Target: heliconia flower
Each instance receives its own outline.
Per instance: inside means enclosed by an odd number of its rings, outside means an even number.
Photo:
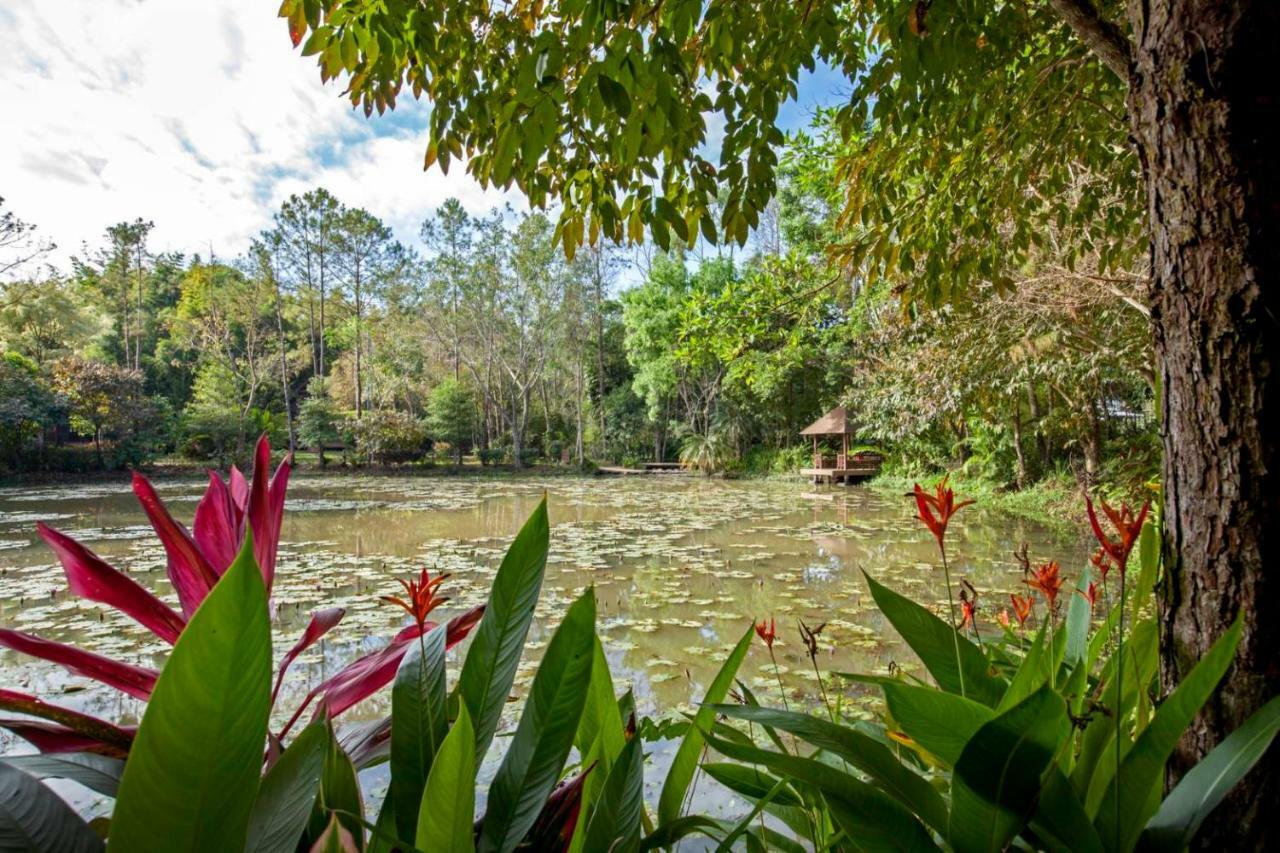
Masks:
[[[776,625],[773,617],[771,617],[767,624],[762,618],[755,626],[755,632],[764,642],[771,651],[776,637]]]
[[[1057,562],[1052,561],[1040,565],[1035,568],[1030,579],[1023,582],[1041,592],[1046,598],[1050,611],[1054,610],[1056,606],[1056,599],[1063,585],[1063,580],[1060,575],[1060,568]]]
[[[1117,538],[1113,539],[1104,532],[1099,522],[1092,499],[1086,498],[1087,511],[1092,529],[1101,547],[1121,574],[1125,573],[1129,556],[1138,539],[1150,507],[1150,500],[1146,501],[1136,515],[1128,504],[1122,504],[1118,511],[1103,501],[1098,502],[1117,534]]]
[[[1106,550],[1099,546],[1090,558],[1090,562],[1098,572],[1104,583],[1111,568],[1111,560]]]
[[[1026,621],[1031,615],[1034,603],[1032,595],[1022,596],[1015,594],[1011,594],[1010,598],[1014,611],[1014,615],[1020,626],[1025,626]]]
[[[405,597],[393,596],[381,596],[381,600],[404,609],[413,619],[421,634],[429,615],[435,609],[450,599],[436,595],[437,588],[449,577],[448,573],[439,574],[433,579],[427,569],[423,567],[417,580],[397,580],[405,590]]]
[[[941,549],[944,542],[946,530],[951,517],[962,508],[976,501],[966,500],[956,504],[954,492],[948,485],[949,475],[943,477],[935,486],[934,494],[927,493],[917,482],[911,495],[916,501],[919,518],[933,534]]]
[[[960,624],[961,629],[974,622],[976,617],[977,605],[976,601],[961,597],[961,604],[962,618]]]
[[[997,622],[1004,628],[1009,628],[1011,625],[1011,618],[1007,608],[1002,608],[997,615]]]
[[[1090,581],[1085,590],[1077,590],[1088,602],[1092,609],[1097,599],[1101,586],[1096,582]]]

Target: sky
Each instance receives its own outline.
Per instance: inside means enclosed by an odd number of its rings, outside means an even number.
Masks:
[[[521,207],[520,194],[483,188],[455,164],[447,176],[436,167],[426,173],[421,168],[426,142],[426,106],[404,98],[395,112],[368,120],[342,97],[338,84],[322,85],[313,59],[298,56],[271,0],[0,0],[0,86],[4,120],[0,130],[0,194],[9,210],[58,245],[48,260],[64,268],[71,256],[100,245],[106,225],[140,217],[155,222],[149,249],[225,257],[240,254],[288,196],[322,185],[347,205],[365,207],[388,223],[402,242],[416,246],[419,223],[451,196],[477,215],[505,202]],[[822,69],[802,81],[800,99],[784,107],[781,122],[786,129],[806,125],[815,107],[838,97],[839,75]]]

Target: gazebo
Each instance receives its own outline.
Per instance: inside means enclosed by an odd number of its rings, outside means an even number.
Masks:
[[[813,440],[813,467],[800,471],[803,475],[811,477],[815,483],[825,481],[846,483],[867,478],[878,474],[884,459],[877,453],[861,452],[850,456],[850,444],[854,431],[844,407],[835,407],[800,432],[801,436],[811,436]],[[840,451],[834,455],[823,451],[819,443],[820,438],[840,436]]]

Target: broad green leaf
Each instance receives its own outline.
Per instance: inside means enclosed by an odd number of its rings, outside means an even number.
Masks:
[[[326,724],[320,720],[307,725],[284,751],[263,778],[251,812],[248,829],[247,853],[288,853],[295,850],[308,822],[318,795],[329,734]]]
[[[589,690],[575,738],[575,743],[580,755],[585,756],[581,763],[588,767],[595,761],[594,769],[584,780],[579,808],[580,814],[589,815],[612,770],[613,763],[625,745],[625,735],[617,698],[613,695],[613,682],[599,636],[594,639],[593,658]],[[578,820],[575,827],[568,853],[578,853],[582,850],[586,832],[586,820]]]
[[[997,712],[1004,712],[1024,700],[1049,681],[1052,674],[1051,654],[1046,648],[1047,620],[1036,633],[1032,644],[1025,654],[1001,700],[996,708]]]
[[[937,851],[926,829],[906,807],[882,791],[822,761],[759,749],[708,735],[706,743],[727,757],[739,761],[762,765],[797,784],[807,786],[823,796],[836,820],[859,850],[874,851]]]
[[[1005,692],[1006,684],[990,674],[988,662],[982,652],[945,622],[920,605],[880,584],[863,571],[878,607],[919,658],[942,689],[953,694],[961,694],[961,670],[957,669],[957,648],[963,673],[964,697],[993,708]]]
[[[115,849],[133,851],[237,850],[244,847],[249,816],[259,786],[270,706],[271,674],[271,639],[265,586],[253,555],[252,536],[248,534],[239,555],[201,604],[176,643],[148,703],[125,768],[111,824],[112,845]]]
[[[884,684],[883,688],[889,713],[903,731],[930,753],[953,767],[958,761],[968,740],[985,724],[996,715],[990,708],[959,696],[935,689],[902,684]]]
[[[694,724],[690,727],[680,745],[669,769],[660,794],[658,809],[658,822],[660,826],[670,823],[680,816],[685,796],[695,774],[704,741],[703,731],[709,728],[715,714],[714,705],[723,701],[749,648],[754,632],[754,625],[749,625],[713,680],[694,719]]]
[[[733,826],[727,822],[700,815],[691,815],[678,818],[668,823],[665,822],[654,831],[643,839],[640,848],[643,851],[665,848],[672,848],[681,839],[697,834],[703,835],[718,842]]]
[[[357,773],[352,762],[335,738],[330,721],[324,720],[327,735],[324,762],[322,768],[319,794],[308,828],[309,836],[316,839],[323,833],[332,815],[336,814],[339,821],[352,836],[358,848],[363,845],[363,797]]]
[[[942,797],[929,782],[904,765],[886,745],[848,726],[837,725],[812,715],[745,706],[720,705],[716,709],[720,713],[790,733],[810,744],[841,758],[869,777],[872,783],[904,805],[940,833],[945,833],[947,825],[947,809]],[[784,802],[779,796],[775,801]]]
[[[545,496],[516,537],[503,560],[494,579],[485,613],[476,629],[459,677],[458,690],[475,726],[477,763],[482,761],[494,734],[513,683],[544,576],[549,536]]]
[[[4,761],[0,761],[0,851],[47,851],[61,853],[89,853],[103,850],[102,841],[82,818],[57,794],[34,777]]]
[[[636,850],[639,845],[641,830],[641,813],[643,809],[643,774],[644,754],[639,738],[633,738],[624,747],[613,764],[586,829],[583,846],[585,851],[613,851],[623,853]]]
[[[717,848],[717,853],[731,853],[733,842],[739,837],[748,832],[756,818],[774,799],[786,789],[788,782],[784,779],[776,779],[769,789],[756,798],[752,808],[740,818],[738,822],[724,838]]]
[[[1202,822],[1267,751],[1280,728],[1280,696],[1268,702],[1219,744],[1184,776],[1164,800],[1156,814],[1147,824],[1138,841],[1138,849],[1146,851],[1181,851],[1188,847]]]
[[[446,625],[439,625],[415,642],[411,643],[397,671],[392,691],[390,762],[391,777],[388,797],[393,800],[398,836],[406,839],[415,837],[418,807],[433,758],[448,730],[445,663]]]
[[[1005,849],[1030,816],[1039,794],[1045,774],[1054,761],[1066,711],[1065,702],[1046,684],[1022,702],[983,725],[966,744],[954,770],[952,781],[952,808],[948,835],[952,846],[960,853],[996,853]]]
[[[461,705],[457,719],[449,730],[433,762],[419,807],[415,845],[420,849],[445,853],[471,853],[474,849],[473,829],[475,802],[476,753],[474,742],[474,732],[466,706]]]
[[[1160,706],[1150,724],[1139,736],[1121,763],[1116,783],[1108,786],[1095,820],[1095,826],[1105,843],[1114,843],[1113,850],[1126,851],[1132,849],[1141,831],[1154,811],[1149,805],[1152,789],[1160,784],[1165,765],[1182,734],[1214,691],[1233,660],[1244,622],[1238,617]]]
[[[757,801],[766,796],[780,779],[756,767],[730,762],[704,762],[701,766],[703,772],[728,789],[752,801]],[[795,794],[784,789],[771,795],[771,801],[785,806],[801,806],[802,802]]]
[[[594,589],[590,588],[570,606],[552,637],[536,673],[515,734],[490,787],[488,805],[477,849],[507,853],[518,845],[537,818],[560,775],[571,748],[588,691],[593,660],[595,613]]]
[[[38,779],[57,778],[72,780],[98,793],[115,798],[124,766],[124,760],[92,753],[70,753],[48,754],[39,754],[3,756],[0,760]]]
[[[1073,593],[1069,598],[1065,628],[1065,663],[1069,666],[1073,666],[1085,657],[1088,649],[1089,635],[1092,618],[1092,608],[1085,594],[1092,575],[1090,569],[1086,567],[1082,572]]]
[[[337,815],[333,814],[315,843],[310,849],[310,853],[356,853],[359,849],[354,834],[342,823]]]
[[[1152,516],[1144,525],[1139,537],[1138,553],[1139,559],[1139,573],[1131,599],[1132,617],[1136,622],[1143,607],[1151,602],[1154,588],[1158,578],[1161,559],[1159,526],[1158,519]]]
[[[1056,849],[1070,853],[1102,853],[1103,846],[1083,806],[1067,778],[1060,769],[1054,768],[1049,772],[1030,823],[1031,827],[1039,837],[1057,845]]]

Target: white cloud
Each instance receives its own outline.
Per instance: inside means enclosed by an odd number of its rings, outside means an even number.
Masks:
[[[505,200],[504,194],[483,190],[457,166],[447,175],[422,171],[425,108],[403,100],[395,122],[353,112],[336,85],[322,86],[314,62],[293,50],[271,0],[224,0],[210,5],[168,0],[6,0],[0,7],[0,91],[4,92],[4,123],[0,135],[0,193],[9,209],[60,245],[54,260],[64,261],[85,242],[96,246],[106,225],[140,216],[155,221],[151,249],[207,253],[210,245],[222,256],[240,253],[287,195],[323,184],[347,204],[364,206],[391,224],[401,239],[413,242],[420,219],[453,194],[477,214]]]

